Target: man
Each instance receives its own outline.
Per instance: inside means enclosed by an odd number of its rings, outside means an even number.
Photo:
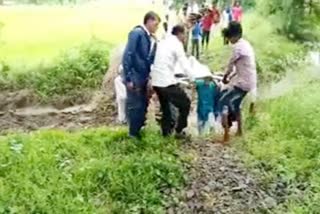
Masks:
[[[144,18],[143,25],[136,27],[130,32],[127,45],[124,54],[122,62],[124,71],[123,74],[127,92],[127,112],[129,127],[129,136],[135,138],[140,138],[140,131],[144,124],[147,111],[148,100],[147,95],[147,88],[149,77],[151,64],[153,64],[156,45],[152,38],[152,34],[156,33],[161,18],[154,12],[148,12]]]
[[[185,92],[179,87],[175,74],[175,68],[180,62],[180,65],[188,76],[192,78],[192,71],[184,50],[183,44],[186,40],[185,29],[182,25],[173,26],[172,34],[160,42],[157,50],[155,60],[151,74],[152,85],[159,99],[162,112],[161,127],[163,136],[169,136],[173,132],[172,119],[172,111],[169,104],[171,104],[178,109],[179,115],[175,129],[177,137],[185,137],[184,129],[187,127],[187,119],[189,114],[191,102]]]
[[[242,125],[240,108],[242,100],[247,94],[249,92],[256,89],[257,83],[256,65],[255,56],[254,50],[249,42],[242,38],[242,28],[240,23],[234,21],[230,23],[226,33],[228,40],[234,45],[233,50],[232,57],[230,58],[228,67],[223,80],[224,83],[228,83],[228,80],[231,75],[234,75],[230,87],[227,91],[223,93],[219,100],[218,105],[218,112],[221,114],[224,108],[227,108],[229,115],[229,121],[223,120],[223,126],[227,129],[232,125],[232,121],[236,120],[238,123],[238,135],[242,135]]]

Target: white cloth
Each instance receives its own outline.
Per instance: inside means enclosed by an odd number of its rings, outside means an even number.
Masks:
[[[189,15],[193,13],[199,13],[199,7],[197,3],[195,2],[194,2],[188,7],[187,11],[187,15]]]
[[[124,84],[120,75],[119,75],[115,78],[114,83],[116,95],[116,99],[118,111],[118,121],[122,123],[126,122],[126,99],[127,97],[126,88]]]
[[[197,79],[208,77],[212,77],[212,73],[210,71],[209,67],[205,65],[200,63],[195,57],[191,56],[189,59],[192,69],[194,72],[193,76],[196,80]]]
[[[165,38],[164,40],[160,41],[157,50],[154,63],[152,67],[151,75],[151,82],[153,86],[160,87],[166,87],[177,84],[177,79],[175,78],[176,70],[176,66],[180,63],[181,70],[193,81],[193,73],[188,59],[186,56],[182,42],[180,42],[176,36],[171,35]]]

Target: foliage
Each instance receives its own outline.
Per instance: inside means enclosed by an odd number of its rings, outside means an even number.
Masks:
[[[96,39],[92,39],[90,42],[70,49],[62,53],[56,60],[56,62],[48,66],[40,65],[27,72],[24,70],[20,72],[15,71],[11,71],[8,65],[4,64],[1,74],[2,84],[2,89],[33,89],[43,96],[64,95],[77,91],[88,89],[96,88],[100,86],[104,74],[108,66],[108,54],[109,46],[105,43]]]
[[[183,181],[181,160],[177,157],[178,143],[172,139],[159,138],[158,134],[154,131],[148,129],[148,135],[139,143],[127,139],[125,130],[117,128],[102,128],[73,133],[69,133],[62,131],[45,131],[28,134],[14,134],[0,138],[0,213],[164,213],[163,207],[164,199],[160,192],[168,188],[179,188]]]
[[[286,185],[289,190],[286,203],[278,209],[283,209],[290,213],[304,213],[316,213],[320,210],[317,201],[320,195],[320,164],[319,159],[320,145],[319,147],[320,125],[320,108],[319,106],[320,98],[318,89],[320,85],[318,80],[308,82],[303,82],[301,87],[297,88],[289,94],[271,101],[266,101],[259,104],[264,107],[258,116],[259,120],[247,135],[243,145],[251,156],[250,162],[260,167],[275,180],[279,180]]]
[[[320,2],[317,0],[288,0],[280,1],[276,0],[266,1],[262,0],[258,0],[258,8],[261,13],[265,15],[265,17],[271,19],[280,33],[287,35],[290,39],[294,39],[302,41],[315,41],[320,38],[320,29],[319,25],[320,19]]]

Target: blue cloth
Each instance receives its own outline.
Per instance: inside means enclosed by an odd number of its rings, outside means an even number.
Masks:
[[[216,102],[218,94],[217,85],[213,82],[206,83],[204,80],[196,80],[195,85],[196,83],[196,88],[198,96],[197,110],[198,120],[204,122],[208,121],[210,113],[214,113],[215,111]]]
[[[198,21],[194,26],[192,30],[192,39],[201,39],[202,34],[201,25]]]
[[[152,51],[151,48],[151,39],[147,32],[146,32],[142,26],[137,26],[130,32],[127,44],[124,53],[122,61],[123,69],[123,75],[125,82],[132,82],[136,87],[140,88],[145,86],[149,78],[150,70],[151,70],[151,66],[154,60],[156,47],[156,43],[154,46]]]

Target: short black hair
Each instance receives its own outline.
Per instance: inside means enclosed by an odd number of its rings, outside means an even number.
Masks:
[[[146,14],[144,17],[143,23],[146,24],[148,24],[146,23],[150,20],[159,20],[157,21],[161,22],[161,20],[160,16],[156,13],[152,11],[151,11],[147,13]]]
[[[243,33],[242,27],[240,23],[235,21],[233,21],[229,23],[228,29],[226,33],[226,37],[228,38],[237,37],[241,38]]]
[[[185,33],[185,29],[183,25],[177,25],[173,27],[172,31],[172,35],[178,36],[176,35],[180,34],[184,34]]]

